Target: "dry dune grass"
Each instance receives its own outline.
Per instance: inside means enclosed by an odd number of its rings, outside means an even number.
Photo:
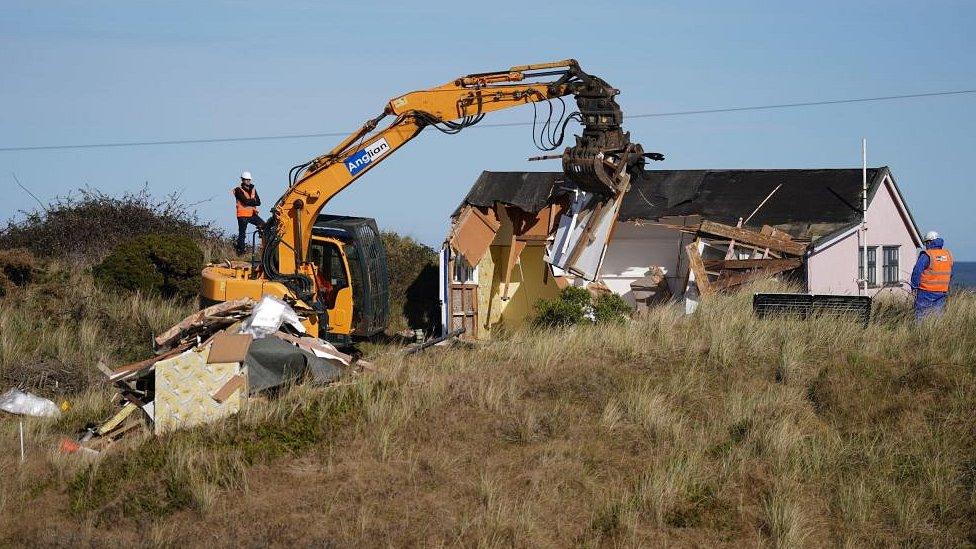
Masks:
[[[956,546],[976,543],[976,295],[957,294],[946,316],[916,325],[898,304],[879,304],[878,320],[867,328],[839,319],[759,320],[750,313],[748,293],[713,299],[688,318],[667,307],[627,324],[520,333],[474,348],[438,349],[408,358],[389,348],[372,357],[383,372],[329,388],[298,387],[277,401],[251,403],[243,413],[220,424],[140,441],[89,464],[44,452],[60,433],[100,410],[98,394],[83,398],[76,410],[57,423],[32,422],[33,459],[20,468],[14,460],[14,424],[0,423],[0,539],[9,543],[161,545],[420,545],[535,546],[597,545]]]
[[[99,361],[109,364],[142,358],[146,355],[151,334],[160,332],[196,309],[195,304],[128,293],[106,291],[96,286],[89,272],[77,264],[51,262],[46,267],[40,279],[31,285],[14,289],[0,301],[0,382],[5,386],[18,385],[58,395],[69,394],[88,388],[93,381],[100,382],[101,375],[94,366]]]

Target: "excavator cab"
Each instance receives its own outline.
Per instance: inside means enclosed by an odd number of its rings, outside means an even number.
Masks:
[[[319,315],[320,337],[339,343],[349,343],[353,337],[362,338],[373,336],[386,328],[389,317],[389,290],[386,252],[374,219],[321,214],[316,219],[306,257],[314,266],[318,298],[324,311]]]

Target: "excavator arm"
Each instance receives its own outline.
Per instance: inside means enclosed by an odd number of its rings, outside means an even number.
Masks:
[[[506,71],[471,74],[430,89],[411,92],[392,99],[380,115],[370,120],[327,153],[294,168],[289,176],[289,187],[273,208],[273,216],[264,233],[262,263],[265,274],[272,280],[281,281],[305,301],[314,293],[314,282],[304,257],[317,216],[329,200],[431,125],[446,133],[455,133],[480,121],[486,113],[574,94],[580,112],[578,119],[585,127],[575,146],[567,148],[562,156],[564,171],[581,188],[610,198],[624,191],[619,184],[621,171],[642,168],[645,155],[638,144],[630,144],[629,135],[621,131],[622,113],[614,98],[618,91],[602,80],[583,72],[574,59],[551,63],[517,66]],[[380,122],[392,116],[393,121],[378,131]],[[546,77],[554,77],[547,81],[534,81]]]

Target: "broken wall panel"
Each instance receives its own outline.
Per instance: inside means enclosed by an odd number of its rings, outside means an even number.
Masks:
[[[616,200],[605,205],[593,214],[591,224],[584,232],[576,249],[567,265],[568,271],[584,279],[592,281],[598,278],[609,240],[615,227],[623,195],[622,193]]]
[[[550,264],[564,271],[570,255],[574,249],[573,245],[579,238],[591,212],[586,210],[592,199],[592,195],[583,191],[577,191],[565,212],[558,218],[552,245],[546,260]]]
[[[522,251],[520,263],[512,270],[507,299],[504,298],[504,272],[496,267],[493,271],[481,271],[492,277],[490,280],[482,279],[479,290],[485,299],[481,314],[482,322],[479,328],[483,330],[482,339],[486,339],[499,330],[518,329],[535,314],[535,305],[539,299],[548,299],[556,297],[560,291],[559,278],[552,276],[549,265],[544,261],[546,251],[544,246],[528,246]],[[499,263],[510,253],[506,246],[493,246],[491,251],[482,262],[480,266],[485,266],[490,260]]]
[[[211,422],[236,413],[241,407],[242,399],[240,390],[235,391],[219,402],[213,398],[233,377],[241,373],[241,365],[237,363],[207,363],[210,346],[199,349],[189,350],[175,357],[158,362],[155,366],[155,394],[154,405],[155,433],[159,434],[173,429]]]
[[[650,267],[655,266],[664,268],[666,281],[671,294],[678,297],[683,295],[687,277],[688,263],[682,248],[694,239],[693,235],[677,229],[699,225],[700,219],[696,216],[662,219],[658,222],[627,222],[619,221],[609,242],[599,277],[613,292],[621,296],[633,306],[637,303],[630,285],[646,275]]]
[[[450,246],[460,254],[466,258],[470,265],[477,265],[495,238],[501,226],[494,209],[473,207],[469,206],[462,209],[449,240]]]
[[[598,276],[608,243],[615,225],[624,196],[623,192],[611,202],[600,203],[589,193],[579,192],[569,209],[560,219],[553,244],[547,261],[559,269],[589,281],[595,280]]]

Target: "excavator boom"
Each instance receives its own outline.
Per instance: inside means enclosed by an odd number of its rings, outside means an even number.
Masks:
[[[619,92],[600,79],[582,71],[574,59],[555,62],[511,67],[506,71],[470,74],[433,88],[406,93],[389,101],[383,111],[326,153],[291,169],[287,189],[272,209],[272,216],[263,233],[260,277],[276,283],[277,292],[282,293],[281,285],[296,299],[311,307],[315,301],[316,287],[314,269],[305,258],[317,216],[329,200],[430,126],[446,133],[456,133],[478,122],[489,112],[573,95],[580,110],[565,120],[577,119],[583,126],[583,132],[562,155],[563,169],[567,176],[583,190],[608,198],[616,197],[625,190],[627,178],[620,178],[621,173],[640,171],[645,157],[640,145],[630,143],[629,135],[621,130],[622,112],[614,97]],[[379,130],[380,123],[391,116],[393,120]],[[205,281],[205,292],[215,283]],[[561,145],[562,137],[551,148]]]

